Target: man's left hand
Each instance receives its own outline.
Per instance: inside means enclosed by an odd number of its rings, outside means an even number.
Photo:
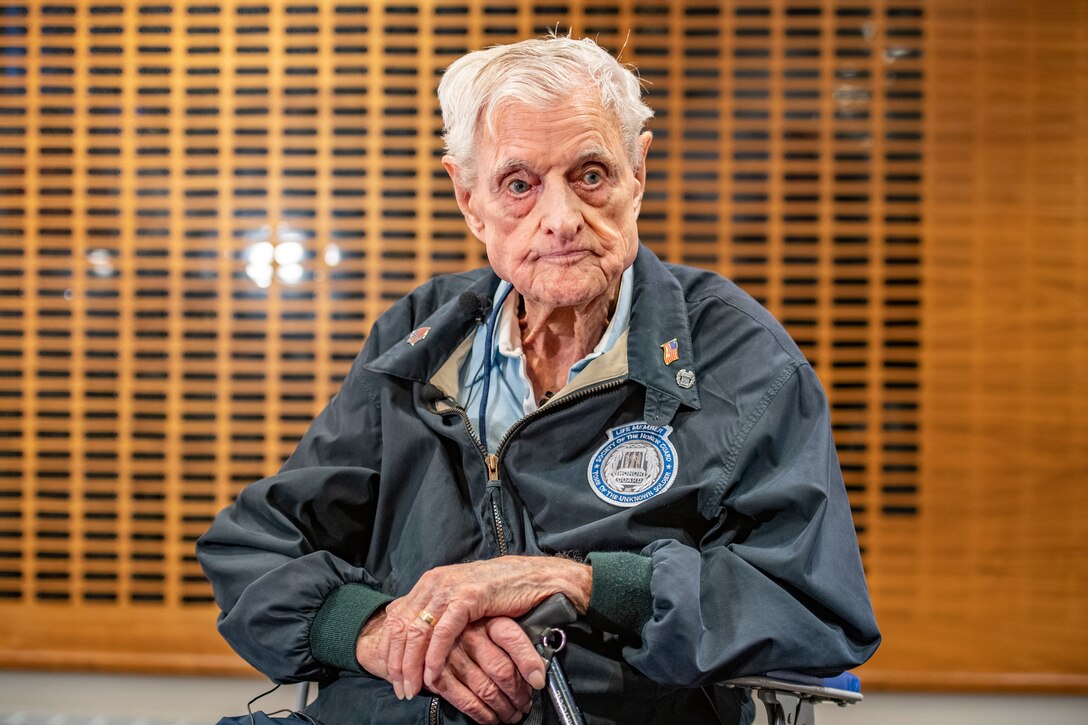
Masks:
[[[438,567],[425,573],[408,594],[390,603],[386,609],[389,636],[386,660],[389,672],[388,678],[398,693],[413,698],[425,683],[430,688],[442,672],[451,650],[468,623],[487,617],[516,617],[525,613],[554,593],[564,593],[579,612],[584,613],[588,606],[592,582],[591,568],[586,564],[559,557],[506,556],[495,559]],[[535,666],[521,673],[525,680],[538,689],[544,687],[543,664],[537,656]],[[422,616],[423,612],[433,618],[433,625]]]

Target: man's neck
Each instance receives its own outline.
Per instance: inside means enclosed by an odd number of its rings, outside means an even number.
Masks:
[[[618,281],[610,290],[585,305],[578,307],[549,308],[522,298],[523,311],[519,307],[519,322],[528,375],[538,400],[548,393],[557,391],[565,385],[571,366],[592,352],[601,339],[615,310],[619,287]]]

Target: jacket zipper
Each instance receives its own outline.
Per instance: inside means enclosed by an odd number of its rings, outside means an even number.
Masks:
[[[508,546],[504,523],[501,515],[499,490],[501,483],[499,476],[499,463],[504,446],[513,434],[533,420],[571,403],[617,387],[627,381],[625,376],[579,390],[556,401],[544,408],[539,408],[515,423],[504,435],[500,441],[495,454],[490,454],[484,449],[478,436],[473,428],[467,412],[459,406],[455,409],[460,414],[468,432],[482,454],[487,472],[493,529],[499,549],[499,556],[508,554]]]
[[[616,379],[583,389],[556,401],[543,410],[539,408],[515,423],[502,437],[495,454],[490,454],[483,446],[466,411],[459,404],[455,409],[461,417],[468,433],[482,454],[487,471],[493,529],[499,549],[499,556],[505,556],[509,552],[505,528],[499,505],[501,481],[499,475],[500,457],[506,443],[512,434],[532,420],[548,413],[553,409],[617,387],[627,381],[627,377]],[[431,697],[428,714],[428,725],[439,725],[439,697]]]
[[[539,408],[517,421],[504,435],[500,441],[497,450],[497,457],[501,457],[502,450],[513,434],[533,420],[537,418],[550,413],[554,410],[566,406],[575,401],[589,397],[619,386],[627,381],[627,377],[620,377],[582,389],[558,399],[543,408]]]
[[[488,477],[487,486],[487,494],[492,516],[492,524],[499,550],[499,555],[504,557],[508,552],[508,547],[504,524],[502,520],[499,504],[498,489],[500,482],[498,470],[498,456],[488,453],[482,444],[472,424],[467,412],[459,405],[454,408],[460,416],[466,428],[481,454],[484,461]]]
[[[499,556],[505,556],[508,552],[508,548],[505,528],[500,509],[500,497],[499,460],[496,454],[485,454],[485,461],[488,477],[487,489],[489,496],[494,530],[499,550]]]

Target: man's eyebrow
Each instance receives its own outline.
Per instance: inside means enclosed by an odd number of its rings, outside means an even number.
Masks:
[[[610,151],[603,146],[598,144],[594,144],[581,151],[575,158],[572,168],[580,165],[589,160],[599,160],[611,167],[615,166],[617,162],[616,159]]]
[[[497,166],[490,176],[495,182],[499,181],[508,174],[514,171],[521,170],[530,170],[529,162],[519,159],[507,159]]]

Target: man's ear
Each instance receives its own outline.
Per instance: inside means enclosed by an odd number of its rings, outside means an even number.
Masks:
[[[637,219],[641,209],[641,204],[645,190],[647,175],[647,161],[648,153],[652,140],[652,132],[647,130],[642,133],[639,138],[639,154],[640,162],[639,166],[635,171],[635,176],[637,183],[637,191],[634,201],[634,212]]]
[[[482,240],[484,228],[483,221],[475,211],[472,196],[474,190],[461,182],[462,176],[460,168],[455,157],[447,154],[443,156],[442,163],[453,183],[457,203],[461,212],[464,217],[469,228],[473,235]]]

